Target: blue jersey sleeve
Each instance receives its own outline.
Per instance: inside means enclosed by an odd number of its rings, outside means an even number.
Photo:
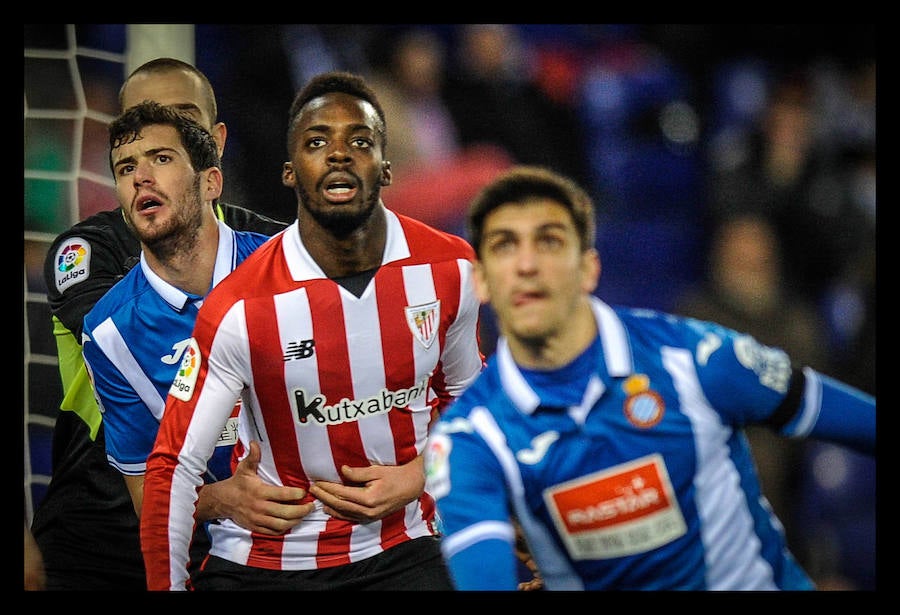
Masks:
[[[446,561],[456,590],[467,591],[511,591],[517,589],[519,580],[515,556],[507,540],[485,538],[453,553]]]
[[[138,475],[145,473],[147,457],[152,449],[158,429],[158,422],[114,362],[110,360],[92,337],[86,321],[83,354],[103,418],[107,455],[113,465],[123,474]]]
[[[791,359],[785,351],[776,347],[765,346],[752,337],[711,323],[693,322],[693,330],[698,335],[693,349],[697,372],[703,391],[710,403],[723,417],[727,423],[735,425],[763,424],[769,421],[789,392],[792,373]]]
[[[506,484],[502,468],[486,443],[474,430],[468,419],[458,416],[437,424],[426,449],[427,490],[435,497],[441,524],[442,549],[456,587],[460,590],[516,590],[518,585],[518,565],[514,551],[515,535],[506,491],[497,487]]]
[[[790,437],[808,437],[843,445],[865,454],[874,455],[876,439],[876,401],[874,397],[826,375],[821,374],[810,368],[805,368],[803,372],[805,376],[803,397],[800,409],[795,417],[783,428],[782,433]]]
[[[696,338],[694,353],[698,374],[704,393],[711,404],[727,421],[737,425],[760,424],[772,427],[783,435],[794,438],[813,438],[847,446],[862,453],[874,454],[876,421],[874,397],[807,367],[801,369],[793,364],[788,354],[780,348],[765,346],[752,337],[711,323],[692,322],[692,329]]]

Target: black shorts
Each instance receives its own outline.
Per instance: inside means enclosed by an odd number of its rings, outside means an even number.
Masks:
[[[421,537],[400,544],[368,559],[340,566],[311,570],[274,570],[245,566],[214,556],[209,556],[202,566],[193,576],[194,590],[201,591],[232,590],[266,591],[363,590],[393,591],[402,590],[445,591],[454,590],[449,573],[441,554],[439,538],[433,537]]]

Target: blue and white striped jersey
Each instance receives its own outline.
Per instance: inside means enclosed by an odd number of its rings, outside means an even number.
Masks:
[[[164,281],[149,268],[142,253],[139,267],[135,267],[103,296],[84,318],[83,353],[103,417],[108,461],[123,474],[140,475],[145,473],[146,462],[155,441],[168,393],[177,371],[191,368],[189,343],[202,297],[190,295]],[[235,231],[219,220],[219,242],[212,284],[216,285],[269,237],[255,232]],[[209,462],[207,480],[220,480],[231,475],[231,458],[237,438],[237,408],[223,431],[214,455]]]
[[[786,353],[719,325],[647,310],[615,309],[592,297],[599,335],[580,357],[557,371],[520,370],[502,338],[480,377],[437,422],[426,451],[427,489],[436,499],[443,533],[443,550],[458,589],[515,590],[518,581],[511,518],[518,520],[548,590],[731,590],[814,589],[810,579],[787,550],[783,530],[761,492],[749,447],[741,426],[766,423],[786,437],[814,437],[875,453],[875,399],[810,369],[793,369]]]

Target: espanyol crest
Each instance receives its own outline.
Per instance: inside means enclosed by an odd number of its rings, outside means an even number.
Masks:
[[[416,306],[406,306],[405,311],[408,324],[413,334],[426,349],[430,348],[437,336],[440,320],[440,299],[429,303]]]

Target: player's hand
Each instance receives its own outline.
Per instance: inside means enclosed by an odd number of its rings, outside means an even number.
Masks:
[[[266,483],[257,475],[261,454],[259,443],[254,441],[250,445],[248,454],[238,465],[232,476],[228,479],[205,485],[201,491],[200,519],[204,520],[215,518],[230,518],[243,528],[266,535],[280,535],[287,532],[315,508],[312,501],[305,504],[299,503],[306,495],[306,490],[296,487],[277,486]]]
[[[26,522],[24,532],[24,591],[42,591],[46,589],[46,574],[42,554],[40,549]]]
[[[533,558],[528,545],[525,539],[524,532],[518,522],[513,519],[513,523],[516,531],[516,539],[514,549],[516,557],[523,563],[533,576],[533,578],[527,581],[520,582],[518,585],[518,591],[531,591],[542,590],[544,586],[541,575],[536,563]]]
[[[541,575],[533,559],[530,554],[525,554],[524,557],[519,557],[531,572],[533,576],[533,578],[527,581],[520,582],[518,585],[518,591],[533,591],[542,590],[544,586]],[[518,551],[516,556],[519,556]]]
[[[350,467],[345,465],[340,469],[350,484],[346,484],[324,481],[317,481],[310,486],[309,493],[322,502],[324,512],[336,518],[344,520],[365,523],[381,519],[421,496],[425,485],[424,463],[421,455],[406,464],[398,466],[373,465],[366,467]]]

